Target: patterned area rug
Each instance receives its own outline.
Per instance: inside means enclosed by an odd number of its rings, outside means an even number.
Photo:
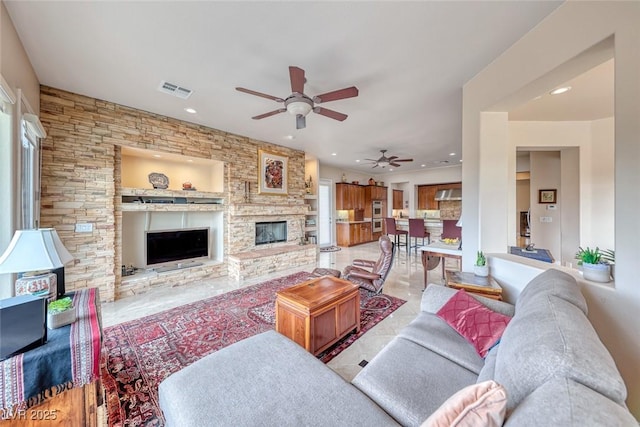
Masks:
[[[275,292],[306,280],[310,277],[309,273],[301,272],[237,290],[104,329],[102,381],[105,388],[108,420],[109,426],[164,426],[164,419],[158,405],[158,385],[167,376],[211,353],[245,338],[274,328],[275,318]],[[402,305],[406,301],[388,296],[376,296],[361,288],[361,332],[349,335],[318,357],[326,364],[366,332]]]

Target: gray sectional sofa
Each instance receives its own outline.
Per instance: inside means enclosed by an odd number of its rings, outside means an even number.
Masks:
[[[639,426],[625,405],[626,388],[613,360],[586,317],[587,305],[573,277],[553,269],[534,278],[521,293],[515,305],[478,297],[474,297],[491,309],[512,317],[499,343],[491,349],[485,359],[481,358],[471,344],[435,314],[456,291],[437,285],[430,285],[423,294],[420,314],[408,325],[349,383],[296,344],[274,331],[267,332],[239,342],[206,357],[167,378],[159,386],[160,404],[169,426],[209,426],[213,425],[256,426],[314,426],[347,425],[352,426],[419,425],[455,392],[471,384],[491,379],[504,386],[507,394],[507,416],[504,426]]]

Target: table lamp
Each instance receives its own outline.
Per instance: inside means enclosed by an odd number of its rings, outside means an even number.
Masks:
[[[65,294],[64,271],[64,265],[73,260],[73,256],[69,253],[62,243],[54,228],[43,228],[41,229],[17,230],[7,248],[0,258],[0,274],[28,272],[47,270],[52,270],[57,276],[57,296]]]

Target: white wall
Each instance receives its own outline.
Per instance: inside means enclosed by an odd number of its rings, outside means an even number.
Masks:
[[[508,111],[587,69],[574,70],[570,76],[564,64],[572,63],[581,54],[597,44],[614,36],[615,74],[615,194],[616,279],[615,287],[588,283],[583,287],[589,306],[589,316],[600,337],[611,352],[625,380],[628,390],[627,404],[636,417],[640,418],[640,332],[635,320],[640,309],[640,287],[637,280],[637,261],[640,256],[637,243],[640,239],[640,228],[637,224],[637,214],[640,210],[640,146],[637,141],[640,130],[640,41],[637,28],[640,21],[640,2],[566,2],[465,85],[463,89],[463,219],[465,226],[463,230],[463,269],[471,269],[474,250],[488,243],[493,247],[504,247],[508,241],[507,232],[491,234],[472,219],[478,214],[497,222],[507,223],[513,215],[505,206],[516,206],[510,198],[515,196],[515,163],[510,150],[494,151],[492,135],[481,134],[486,111]],[[513,183],[514,191],[508,185],[492,180],[488,170],[492,167],[509,171],[508,181]],[[488,206],[482,204],[481,197],[487,190],[486,186],[496,186],[495,202]],[[487,152],[492,154],[490,160],[485,156]]]
[[[18,197],[18,175],[19,156],[18,143],[13,140],[17,136],[15,116],[9,117],[5,115],[0,121],[2,129],[0,133],[0,142],[2,146],[0,158],[0,166],[2,182],[0,182],[0,229],[0,255],[9,244],[18,223],[16,209]],[[20,41],[3,2],[0,2],[0,73],[9,85],[11,90],[16,94],[18,87],[22,89],[27,100],[36,113],[39,112],[40,97],[38,80]],[[14,280],[13,275],[0,275],[0,299],[11,297]]]
[[[560,190],[561,184],[560,151],[536,151],[531,153],[530,160],[531,167],[530,190],[531,222],[531,242],[535,243],[536,247],[548,249],[556,260],[560,260],[561,252],[561,221],[562,203],[555,203],[556,210],[548,210],[549,205],[538,203],[538,191],[545,189],[557,189],[557,201],[561,200],[562,194]],[[551,222],[543,222],[544,218],[551,219]]]

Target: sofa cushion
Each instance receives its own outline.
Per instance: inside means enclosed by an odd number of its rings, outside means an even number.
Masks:
[[[435,314],[458,290],[455,289],[436,284],[430,284],[423,293],[421,301],[421,311]],[[493,311],[512,317],[514,315],[515,309],[514,305],[506,302],[484,297],[476,294],[471,294],[472,297]]]
[[[414,342],[431,350],[473,372],[478,374],[484,365],[484,361],[479,355],[471,343],[463,337],[442,319],[434,314],[421,312],[412,322],[400,330],[398,336]]]
[[[537,304],[536,299],[541,296],[553,295],[573,304],[580,309],[583,313],[587,314],[588,310],[586,302],[574,277],[566,273],[556,269],[549,269],[532,279],[525,287],[519,295],[516,302],[516,311],[529,304]]]
[[[637,422],[627,409],[589,388],[566,378],[555,378],[544,384],[529,395],[519,404],[505,422],[504,427],[528,427],[551,426],[576,427],[590,426],[627,427],[638,427]]]
[[[367,395],[398,422],[404,426],[418,426],[455,392],[476,382],[477,375],[455,363],[413,342],[397,336],[375,356],[352,381],[355,386]]]
[[[498,351],[499,353],[500,344],[499,344],[491,348],[484,360],[484,365],[478,375],[477,382],[481,382],[489,380],[493,380],[495,375],[495,367]]]
[[[363,394],[328,367],[297,344],[275,331],[269,331],[240,341],[201,359],[165,379],[159,386],[159,400],[168,426],[185,427],[221,425],[252,425],[271,426],[332,425],[338,420],[345,425],[397,425],[395,421]]]
[[[512,410],[529,394],[548,380],[557,377],[566,377],[593,389],[620,404],[624,403],[626,396],[626,388],[613,360],[584,314],[577,306],[553,295],[536,298],[536,304],[530,304],[518,310],[506,329],[499,346],[495,369],[495,380],[506,388],[508,397],[508,412]]]
[[[497,343],[509,322],[510,317],[492,311],[470,296],[461,288],[436,314],[444,320],[453,328],[471,343],[481,357],[485,357],[489,349]]]
[[[468,386],[457,392],[446,401],[423,423],[421,427],[499,427],[503,425],[506,412],[506,393],[503,387],[490,380]]]

